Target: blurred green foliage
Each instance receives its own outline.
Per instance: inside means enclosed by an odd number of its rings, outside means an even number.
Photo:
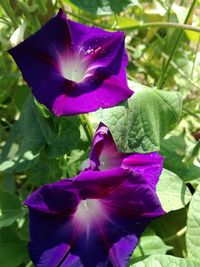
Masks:
[[[162,178],[162,186],[159,186],[161,202],[168,208],[169,213],[153,222],[144,233],[131,259],[130,266],[157,266],[156,261],[162,266],[200,266],[200,224],[198,212],[199,192],[200,166],[199,144],[200,134],[200,27],[200,1],[146,0],[139,1],[135,0],[66,0],[62,1],[56,0],[0,0],[0,188],[0,267],[32,267],[31,263],[27,253],[28,231],[28,221],[27,210],[22,204],[24,199],[40,185],[75,175],[81,171],[83,161],[87,159],[91,143],[87,130],[79,117],[56,118],[34,100],[16,65],[6,51],[33,33],[61,8],[65,10],[69,18],[90,25],[94,25],[110,30],[122,30],[126,32],[126,46],[129,56],[129,62],[127,73],[130,85],[134,90],[143,86],[144,90],[130,99],[128,117],[124,117],[127,102],[110,110],[100,111],[90,116],[91,123],[96,126],[100,116],[102,120],[110,126],[119,147],[125,151],[145,151],[159,150],[165,158],[165,166],[167,170]],[[185,21],[190,28],[183,27]],[[181,105],[180,94],[183,101],[181,113]],[[187,204],[191,197],[193,193],[191,204]],[[177,126],[170,132],[173,127],[178,120]],[[176,173],[170,176],[169,171]],[[158,86],[161,91],[154,89]]]

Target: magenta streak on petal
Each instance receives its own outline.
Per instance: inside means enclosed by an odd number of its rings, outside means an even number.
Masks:
[[[116,41],[120,42],[124,41],[124,37],[125,38],[123,33],[119,33],[119,35],[116,34],[112,39],[108,39],[108,42],[107,40],[99,46],[97,48],[93,49],[89,49],[85,52],[85,56],[84,61],[85,59],[87,63],[88,61],[88,60],[92,63],[94,61],[98,59],[98,57],[104,57],[106,53],[109,48],[109,47],[114,45]],[[102,61],[104,62],[98,62],[101,63],[99,66],[101,66],[109,63],[106,61]],[[96,66],[94,67],[98,67],[98,65],[94,65]],[[110,35],[109,37],[111,37]]]
[[[147,154],[135,154],[131,155],[128,157],[124,159],[123,163],[127,165],[142,166],[146,165],[150,165],[154,163],[158,163],[161,160],[163,160],[161,156],[158,154],[154,152]]]

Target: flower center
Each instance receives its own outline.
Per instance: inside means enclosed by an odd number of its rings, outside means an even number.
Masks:
[[[86,67],[83,63],[79,57],[74,57],[70,58],[62,59],[60,63],[61,72],[64,77],[65,78],[69,80],[73,81],[77,83],[82,82],[86,73]]]
[[[74,219],[75,219],[82,224],[87,224],[93,221],[94,223],[95,219],[97,222],[99,219],[99,215],[100,215],[102,211],[102,207],[99,200],[95,199],[89,199],[81,201],[74,215]]]

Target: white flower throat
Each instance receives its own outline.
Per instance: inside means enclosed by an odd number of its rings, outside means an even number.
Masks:
[[[102,207],[100,201],[96,199],[86,199],[88,200],[83,200],[80,202],[78,207],[74,215],[74,218],[78,221],[82,223],[89,224],[87,223],[91,223],[90,222],[98,219],[98,215],[101,214],[102,210]]]
[[[70,58],[62,59],[60,63],[61,72],[64,78],[68,79],[69,80],[73,81],[77,83],[79,83],[83,81],[86,73],[86,67],[83,63],[79,57],[72,57],[74,58]]]

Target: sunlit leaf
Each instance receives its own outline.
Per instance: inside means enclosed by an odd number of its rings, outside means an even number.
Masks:
[[[129,266],[132,267],[170,267],[168,266],[175,267],[198,267],[196,264],[191,261],[187,259],[175,257],[167,255],[154,255],[140,262],[139,262]]]
[[[159,150],[161,140],[169,130],[171,130],[180,118],[181,106],[181,96],[176,92],[169,92],[149,88],[133,82],[132,87],[136,92],[131,98],[115,107],[96,112],[97,118],[109,127],[120,150],[127,152],[146,152],[155,150]]]
[[[174,135],[166,139],[165,139],[161,142],[161,146],[160,153],[165,156],[164,167],[169,170],[177,174],[182,180],[187,181],[189,181],[200,178],[200,167],[197,166],[192,163],[194,162],[188,162],[184,161],[187,151],[189,151],[188,145],[186,143],[185,139],[185,135],[184,133],[176,137],[175,135]]]
[[[136,5],[140,5],[139,4],[138,0],[119,0],[121,1],[113,0],[86,0],[88,1],[82,0],[70,0],[74,5],[86,11],[99,15],[107,15],[120,12],[126,8],[130,6]]]
[[[197,265],[200,265],[200,260],[199,256],[200,250],[200,237],[199,239],[200,233],[200,215],[199,211],[200,203],[200,185],[199,185],[196,190],[196,191],[193,196],[190,204],[188,214],[187,229],[186,238],[187,250],[188,258],[189,258],[195,262],[196,262]]]
[[[141,260],[146,258],[148,256],[154,254],[167,254],[165,253],[173,247],[171,247],[166,245],[159,236],[157,236],[153,230],[149,228],[147,228],[139,240],[138,244],[135,249],[130,261],[130,263],[133,263]]]
[[[3,227],[8,226],[15,222],[16,220],[17,219],[23,215],[23,211],[21,208],[21,203],[16,195],[12,193],[5,191],[0,188],[0,228]]]
[[[189,202],[191,198],[191,194],[189,190],[180,178],[175,174],[169,171],[165,170],[163,170],[158,183],[157,186],[157,193],[162,205],[163,209],[167,212],[174,210],[179,209],[183,207]]]

